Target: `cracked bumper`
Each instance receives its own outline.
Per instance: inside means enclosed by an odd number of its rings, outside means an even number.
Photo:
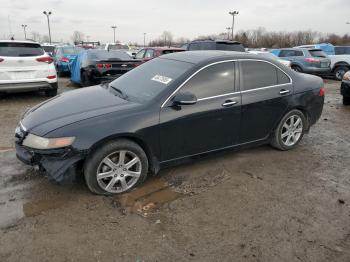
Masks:
[[[16,150],[16,155],[19,160],[28,165],[36,166],[37,165],[45,171],[50,180],[60,183],[70,182],[74,180],[78,172],[77,167],[78,161],[85,159],[85,153],[77,152],[70,148],[50,150],[38,150],[27,148],[17,143],[15,144]]]

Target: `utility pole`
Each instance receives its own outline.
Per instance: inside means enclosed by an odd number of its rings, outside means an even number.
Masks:
[[[146,45],[146,33],[142,33],[144,34],[144,48]]]
[[[226,30],[228,31],[227,34],[227,39],[229,40],[230,39],[230,35],[231,27],[227,27]]]
[[[48,24],[49,35],[50,45],[52,41],[51,36],[50,24],[49,17],[52,13],[50,10],[49,12],[43,11],[43,14],[46,15]]]
[[[117,26],[114,25],[110,27],[113,29],[114,34],[114,38],[112,39],[114,39],[114,43],[116,43],[116,32]]]
[[[237,15],[240,13],[237,11],[233,11],[228,13],[231,15],[232,15],[232,29],[231,27],[232,33],[232,41],[234,37],[234,19],[235,15]]]
[[[25,24],[23,24],[21,25],[24,31],[24,35],[26,41],[27,38],[26,37],[26,29],[27,25]]]

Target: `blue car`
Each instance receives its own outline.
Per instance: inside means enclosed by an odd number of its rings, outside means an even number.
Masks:
[[[57,72],[58,75],[61,76],[70,72],[70,62],[71,64],[73,60],[74,61],[77,56],[77,54],[83,50],[82,48],[73,46],[67,46],[69,45],[65,46],[60,46],[56,47],[53,54],[54,62]]]

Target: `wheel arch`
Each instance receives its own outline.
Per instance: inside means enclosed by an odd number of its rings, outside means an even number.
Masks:
[[[348,67],[350,70],[350,66],[349,63],[348,63],[344,61],[340,61],[336,63],[335,64],[332,69],[332,72],[334,72],[337,68],[342,67]]]

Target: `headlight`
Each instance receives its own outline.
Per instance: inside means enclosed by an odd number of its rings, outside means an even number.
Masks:
[[[75,138],[73,137],[52,138],[45,138],[32,134],[28,134],[24,140],[23,145],[31,148],[38,149],[53,149],[65,147],[69,146],[74,142]]]
[[[349,80],[350,82],[350,71],[349,71],[345,73],[343,77],[343,80]]]

